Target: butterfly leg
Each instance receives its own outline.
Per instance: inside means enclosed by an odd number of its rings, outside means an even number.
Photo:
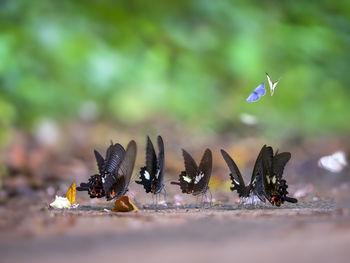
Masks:
[[[163,194],[163,196],[165,204],[167,204],[167,193],[165,187],[164,187],[161,192],[160,194]]]
[[[155,197],[155,210],[158,211],[158,194],[156,194]]]
[[[209,208],[213,207],[212,206],[212,194],[210,190],[209,191],[210,196],[209,203]]]

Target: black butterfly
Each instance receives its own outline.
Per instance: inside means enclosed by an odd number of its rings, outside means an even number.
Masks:
[[[149,137],[147,135],[146,158],[146,166],[141,168],[140,173],[140,181],[134,181],[138,184],[143,184],[146,193],[152,192],[154,194],[159,194],[164,187],[164,145],[161,135],[157,139],[159,152],[158,153],[158,160],[153,146],[153,145]]]
[[[205,194],[209,187],[208,185],[210,178],[212,170],[212,154],[210,150],[206,149],[204,153],[201,161],[198,168],[196,163],[189,153],[182,149],[183,154],[185,166],[185,171],[182,171],[179,177],[179,182],[170,182],[173,184],[179,185],[183,193],[192,194],[194,195]]]
[[[251,194],[255,195],[263,202],[265,202],[265,191],[263,183],[263,174],[265,173],[265,169],[263,165],[263,156],[267,154],[267,148],[265,144],[261,150],[256,160],[251,178],[249,185],[246,186],[242,176],[237,166],[233,160],[226,151],[222,150],[221,149],[221,153],[230,170],[230,177],[233,185],[230,189],[237,192],[240,198],[246,198],[251,196]]]
[[[263,183],[265,187],[265,196],[269,201],[272,205],[281,206],[285,201],[293,203],[297,203],[297,199],[293,198],[287,196],[288,192],[287,190],[288,186],[286,180],[282,178],[284,168],[287,163],[291,158],[291,154],[288,152],[279,153],[277,152],[273,156],[273,151],[271,147],[268,147],[269,149],[264,157],[264,167],[267,168],[263,178]]]
[[[124,195],[128,189],[128,185],[132,174],[136,156],[136,143],[132,139],[129,143],[126,150],[119,144],[112,145],[107,149],[106,158],[104,159],[96,150],[94,151],[97,162],[99,173],[90,177],[88,183],[81,183],[77,190],[80,191],[88,191],[91,198],[100,198],[106,196],[107,200]]]
[[[106,152],[106,158],[104,159],[98,151],[94,149],[94,154],[97,162],[99,173],[91,176],[88,181],[88,183],[81,183],[79,188],[78,186],[77,189],[79,191],[88,191],[90,198],[101,198],[105,196],[105,193],[103,185],[106,177],[114,173],[116,169],[121,162],[125,155],[125,151],[123,147],[119,144],[115,144],[111,143]]]

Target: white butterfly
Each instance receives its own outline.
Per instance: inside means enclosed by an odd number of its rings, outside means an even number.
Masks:
[[[276,87],[279,81],[278,79],[276,82],[272,82],[270,76],[269,77],[268,73],[266,73],[267,78],[270,89],[271,96],[273,95],[274,91],[274,90]]]

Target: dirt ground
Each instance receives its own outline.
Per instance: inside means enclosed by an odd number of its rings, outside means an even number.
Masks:
[[[115,213],[106,211],[114,204],[103,200],[89,199],[86,193],[77,192],[77,201],[80,205],[77,209],[63,210],[50,209],[49,205],[54,199],[55,194],[64,195],[72,182],[81,183],[97,170],[92,150],[96,148],[103,152],[107,144],[105,138],[115,138],[116,131],[97,127],[92,130],[80,128],[67,133],[67,139],[54,148],[40,146],[24,136],[18,136],[14,144],[3,150],[2,156],[8,172],[2,179],[2,187],[0,191],[0,262],[124,262],[254,262],[348,262],[350,257],[350,168],[337,175],[320,169],[316,164],[319,157],[343,148],[350,149],[348,139],[314,139],[288,142],[281,144],[270,142],[276,148],[292,152],[292,159],[285,170],[291,196],[298,193],[299,204],[286,204],[279,208],[269,206],[241,207],[236,205],[237,195],[229,191],[228,169],[221,156],[219,149],[226,149],[234,156],[246,179],[250,176],[258,151],[266,141],[252,138],[241,140],[225,136],[211,138],[190,136],[193,140],[185,140],[186,136],[165,136],[166,154],[166,182],[169,202],[174,204],[176,194],[182,197],[185,208],[155,210],[142,208],[153,201],[144,191],[142,186],[132,183],[128,194],[141,210],[137,212]],[[214,166],[210,186],[215,207],[195,209],[196,199],[181,194],[176,186],[171,186],[169,182],[176,179],[183,166],[181,149],[185,145],[198,160],[206,146],[213,150]],[[134,174],[144,165],[144,137],[136,137],[139,151]],[[123,146],[133,135],[129,131],[117,133]],[[103,138],[94,134],[106,134]],[[177,130],[172,126],[171,133]]]
[[[331,200],[301,201],[295,205],[286,205],[281,208],[274,208],[270,206],[256,208],[227,204],[210,208],[200,208],[160,209],[156,211],[152,209],[141,209],[137,212],[121,213],[108,212],[104,209],[111,204],[100,200],[93,203],[86,199],[78,209],[60,210],[48,208],[49,198],[35,200],[16,200],[0,208],[1,228],[0,246],[1,262],[96,262],[100,261],[147,262],[180,262],[184,260],[191,262],[231,262],[237,260],[241,262],[250,262],[254,261],[265,262],[277,261],[290,262],[310,261],[315,262],[347,262],[350,255],[349,247],[350,241],[350,218],[347,208]]]

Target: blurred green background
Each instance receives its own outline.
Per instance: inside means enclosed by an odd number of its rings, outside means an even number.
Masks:
[[[167,1],[87,1],[26,1],[0,0],[0,142],[4,143],[14,129],[32,130],[40,119],[51,119],[58,123],[85,118],[95,118],[99,121],[111,121],[127,125],[143,122],[156,118],[168,118],[193,129],[219,132],[242,125],[240,117],[243,112],[256,117],[263,133],[268,136],[279,136],[283,134],[346,134],[350,129],[349,115],[350,81],[350,1],[233,1],[189,0]],[[265,72],[269,73],[274,81],[281,78],[273,97],[268,94],[256,103],[246,103],[245,99],[262,81],[267,85]]]

